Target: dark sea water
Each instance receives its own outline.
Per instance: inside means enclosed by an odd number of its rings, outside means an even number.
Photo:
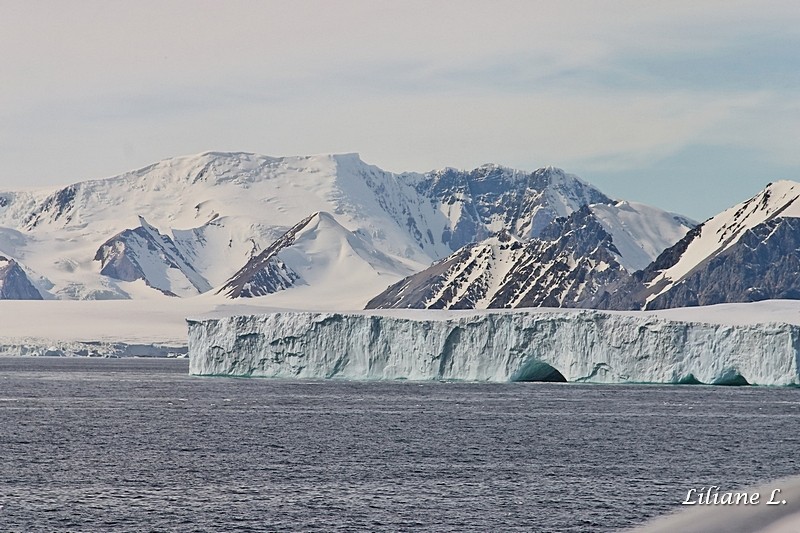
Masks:
[[[677,508],[689,488],[718,484],[726,490],[798,473],[800,389],[681,386],[612,386],[532,383],[498,384],[394,382],[296,381],[189,377],[187,360],[0,358],[0,532],[81,531],[101,532],[122,531],[453,531],[615,531]]]

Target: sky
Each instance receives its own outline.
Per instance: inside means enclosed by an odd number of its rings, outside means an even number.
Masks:
[[[771,181],[800,178],[800,9],[794,1],[519,1],[311,0],[273,1],[12,1],[0,0],[0,189],[62,185],[119,174],[169,157],[211,151],[245,151],[274,156],[358,152],[363,160],[390,171],[426,171],[447,166],[469,169],[490,162],[527,171],[551,164],[578,175],[612,197],[643,202],[702,220],[755,194]]]

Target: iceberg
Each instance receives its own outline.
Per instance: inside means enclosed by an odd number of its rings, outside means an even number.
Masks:
[[[682,320],[675,313],[548,309],[489,311],[484,310],[452,311],[394,310],[347,312],[282,312],[242,315],[210,315],[188,320],[188,350],[191,374],[288,378],[333,378],[373,380],[556,381],[610,383],[678,383],[784,385],[799,385],[800,325],[788,322],[744,323],[740,320],[700,321]],[[719,306],[718,316],[731,317],[730,306]]]

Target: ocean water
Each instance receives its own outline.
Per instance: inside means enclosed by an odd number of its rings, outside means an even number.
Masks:
[[[187,360],[0,358],[0,532],[62,531],[99,532],[122,531],[348,531],[568,531],[573,532],[616,531],[678,508],[688,489],[716,484],[727,490],[798,473],[800,389],[687,386],[614,386],[532,383],[499,384],[392,382],[296,381],[189,377]]]

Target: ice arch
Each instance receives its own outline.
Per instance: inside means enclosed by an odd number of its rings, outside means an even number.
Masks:
[[[522,382],[567,382],[567,380],[561,372],[554,367],[540,360],[534,359],[528,359],[522,366],[511,378],[511,381]]]

